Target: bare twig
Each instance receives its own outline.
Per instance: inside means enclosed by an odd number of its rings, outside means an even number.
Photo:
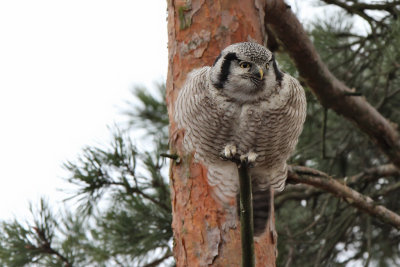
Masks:
[[[314,227],[319,221],[323,216],[322,216],[324,213],[326,208],[329,201],[329,198],[327,198],[322,206],[321,210],[318,217],[310,224],[302,230],[294,234],[292,237],[295,237],[301,235],[305,233]]]
[[[367,247],[368,257],[364,265],[364,267],[368,267],[371,259],[372,254],[370,253],[372,252],[371,249],[372,229],[371,228],[371,219],[369,216],[367,219]]]
[[[294,252],[294,248],[293,239],[290,231],[288,227],[285,227],[285,229],[287,233],[288,238],[290,241],[285,244],[288,246],[288,255],[285,263],[285,267],[290,267],[291,263],[293,259]]]
[[[373,195],[373,197],[377,197],[376,198],[384,196],[396,191],[398,191],[400,188],[400,182],[396,182],[398,183],[395,183],[383,188],[384,189],[380,190]]]
[[[393,164],[384,164],[386,165],[382,165],[372,168],[370,168],[360,173],[350,177],[346,179],[346,183],[349,185],[353,185],[360,182],[361,181],[373,181],[378,179],[382,177],[396,176],[400,176],[400,170],[396,168]]]

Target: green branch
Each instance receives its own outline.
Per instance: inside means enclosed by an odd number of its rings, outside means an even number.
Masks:
[[[253,217],[252,194],[252,186],[251,181],[248,170],[248,163],[241,163],[237,165],[239,174],[240,186],[240,211],[241,233],[242,257],[242,267],[255,267],[254,246],[254,232]]]

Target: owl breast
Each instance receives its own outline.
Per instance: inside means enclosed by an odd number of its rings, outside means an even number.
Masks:
[[[195,158],[206,164],[209,170],[209,182],[213,185],[220,185],[232,179],[232,192],[237,192],[237,177],[226,177],[227,168],[236,168],[232,162],[223,162],[221,155],[228,144],[236,146],[238,154],[242,155],[252,152],[257,154],[253,172],[254,179],[260,180],[260,184],[267,184],[272,180],[278,180],[281,188],[286,178],[286,161],[294,150],[296,143],[301,132],[306,112],[306,103],[303,90],[296,80],[288,75],[284,76],[281,87],[275,92],[257,102],[247,103],[237,103],[221,95],[219,91],[212,86],[208,78],[209,67],[205,67],[191,73],[185,85],[179,94],[176,102],[175,119],[178,123],[178,127],[185,129],[184,146],[185,150],[189,153],[195,152]]]
[[[235,135],[235,142],[238,146],[239,153],[244,154],[254,151],[257,155],[256,166],[271,167],[281,164],[286,161],[293,151],[297,142],[299,136],[301,132],[304,119],[302,113],[297,108],[293,107],[290,99],[285,105],[272,109],[268,107],[268,103],[262,103],[250,106],[245,106],[242,108],[239,131]]]
[[[187,81],[178,96],[175,109],[175,119],[178,124],[178,128],[182,128],[185,130],[184,145],[186,152],[195,152],[195,157],[206,163],[214,163],[221,160],[220,155],[227,142],[234,139],[232,129],[235,128],[232,124],[237,116],[237,109],[234,103],[230,103],[222,100],[217,97],[209,90],[210,84],[208,81],[208,75],[209,67],[205,67],[190,73]]]

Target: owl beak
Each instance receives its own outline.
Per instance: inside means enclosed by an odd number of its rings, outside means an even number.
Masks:
[[[259,68],[260,79],[262,80],[263,78],[263,72],[262,68]]]
[[[263,80],[264,72],[262,67],[256,66],[257,67],[253,68],[252,69],[251,75],[258,80]]]

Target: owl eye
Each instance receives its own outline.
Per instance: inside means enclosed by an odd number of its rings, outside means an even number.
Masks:
[[[242,62],[241,64],[240,62],[240,67],[245,69],[250,68],[250,63],[246,62]]]
[[[269,69],[269,63],[266,63],[266,69]]]

